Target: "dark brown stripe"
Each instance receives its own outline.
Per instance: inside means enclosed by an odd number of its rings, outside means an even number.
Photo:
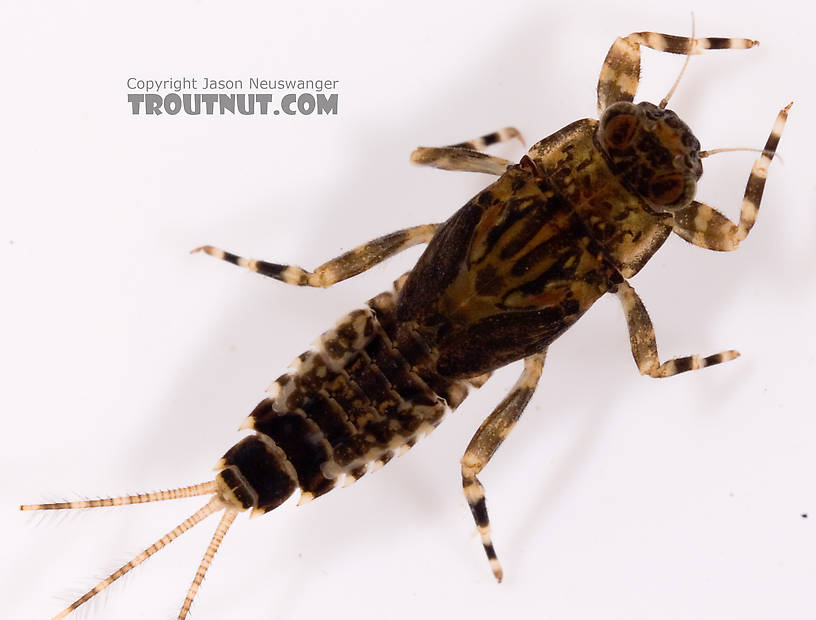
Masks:
[[[350,423],[358,430],[367,418],[377,416],[376,411],[367,395],[345,374],[339,374],[323,385],[326,392],[345,413]]]
[[[718,354],[714,354],[706,357],[702,359],[702,365],[714,365],[723,362],[722,356],[719,352]]]
[[[390,387],[389,383],[381,371],[371,361],[364,351],[360,351],[345,369],[349,377],[366,395],[378,413],[378,417],[394,412],[400,400]]]
[[[425,339],[407,326],[403,325],[398,330],[394,341],[394,345],[399,351],[403,357],[413,368],[430,362],[432,351]]]
[[[326,446],[326,439],[323,433],[314,422],[297,413],[280,414],[268,409],[268,401],[264,401],[258,406],[267,409],[258,415],[254,413],[255,421],[254,428],[272,439],[284,452],[294,467],[297,474],[299,485],[303,490],[318,496],[334,487],[334,481],[323,476],[320,466],[329,460],[330,456]]]
[[[547,260],[561,253],[565,244],[565,240],[563,235],[556,235],[536,246],[517,259],[511,268],[510,271],[513,276],[520,277],[527,273],[539,263]]]
[[[330,445],[335,445],[348,440],[356,431],[342,407],[332,398],[325,396],[322,392],[326,385],[335,383],[340,375],[328,369],[321,354],[313,351],[308,351],[300,356],[301,360],[308,361],[311,365],[311,371],[301,374],[285,375],[276,382],[283,386],[292,381],[296,385],[295,390],[286,401],[287,408],[291,411],[299,409],[320,428]],[[273,400],[268,399],[258,405],[252,413],[257,429],[257,423],[266,421],[278,414],[273,408]]]
[[[509,295],[517,291],[525,295],[536,295],[542,293],[547,287],[555,282],[559,282],[574,280],[576,267],[580,260],[576,257],[573,263],[569,268],[564,265],[573,257],[568,255],[560,257],[557,261],[544,271],[535,279],[527,282],[521,286],[508,292]]]
[[[237,265],[240,258],[239,256],[229,252],[224,251],[223,260],[233,264]]]
[[[758,212],[762,196],[764,192],[765,179],[756,175],[750,174],[747,184],[744,197],[751,201]]]
[[[682,357],[674,360],[674,369],[676,373],[684,372],[688,371],[692,369],[692,357]]]
[[[290,477],[279,457],[258,435],[253,435],[242,440],[228,451],[224,456],[224,460],[227,466],[234,465],[258,496],[258,508],[268,512],[285,501],[297,487],[296,481]]]
[[[349,441],[356,431],[345,413],[334,399],[328,398],[319,392],[315,392],[309,402],[302,406],[303,413],[321,429],[330,445],[334,446]]]
[[[374,337],[366,350],[371,358],[391,383],[393,389],[405,402],[415,405],[434,406],[439,413],[430,420],[425,420],[403,407],[391,416],[398,421],[404,430],[413,432],[424,420],[434,424],[438,423],[444,411],[436,400],[440,397],[445,400],[448,406],[454,409],[463,401],[467,393],[467,387],[461,382],[443,377],[433,369],[434,363],[431,357],[431,348],[423,337],[408,326],[402,324],[394,327],[396,333],[387,340],[378,341],[378,336]],[[380,305],[378,317],[380,324],[395,324],[394,311]]]
[[[764,148],[768,157],[772,159],[781,138],[781,133],[778,135],[772,132],[769,136]],[[771,153],[767,153],[768,150]]]
[[[555,204],[552,209],[533,209],[528,212],[522,222],[522,228],[512,237],[507,240],[500,252],[499,257],[504,260],[512,258],[526,246],[552,218],[561,204]],[[554,200],[554,198],[546,204],[549,205]]]
[[[710,37],[706,40],[708,40],[710,49],[731,49],[731,38],[714,37]]]
[[[530,209],[535,206],[536,202],[533,198],[527,197],[526,198],[510,199],[507,201],[503,219],[496,222],[486,236],[484,250],[480,250],[484,253],[478,258],[477,263],[491,254],[496,245],[510,228],[517,222],[526,217]]]
[[[352,477],[356,480],[362,477],[367,471],[367,464],[363,464],[352,469],[349,473]]]
[[[382,328],[382,324],[396,324],[393,303],[390,308],[380,304],[377,310],[377,324],[380,328],[365,348],[366,353],[372,362],[383,374],[390,384],[392,389],[403,401],[399,407],[388,414],[389,421],[397,422],[399,433],[403,436],[411,436],[425,420],[426,413],[420,413],[415,407],[420,406],[433,408],[434,412],[431,422],[436,421],[444,412],[444,408],[440,403],[438,394],[421,379]],[[379,427],[369,424],[366,428],[366,432],[370,432],[378,438],[378,445],[383,445],[384,437],[390,439],[397,430],[391,427]],[[419,343],[420,337],[414,333],[412,343]],[[422,354],[423,359],[428,355],[423,341]]]
[[[675,35],[660,35],[660,37],[664,42],[665,47],[659,51],[678,54],[686,54],[689,47],[690,41],[687,37],[683,37]],[[648,40],[650,32],[640,32],[639,35],[643,36],[644,40]],[[728,41],[728,39],[710,39],[712,42],[717,41]]]
[[[474,150],[471,146],[464,144],[465,145],[454,147],[447,147],[451,150],[445,149],[441,149],[445,151],[444,155],[451,163],[464,162],[471,162],[490,159],[491,155]]]
[[[471,510],[477,526],[484,527],[489,526],[489,520],[486,505],[486,501],[484,495],[474,504],[470,505]]]
[[[435,403],[435,395],[430,393],[429,389],[420,381],[400,353],[388,342],[382,336],[377,335],[366,346],[365,351],[371,360],[379,369],[390,383],[393,389],[403,400],[418,404],[431,405]]]
[[[282,279],[281,274],[290,266],[279,264],[258,260],[260,261],[256,261],[256,268],[257,272],[265,276],[280,280]]]

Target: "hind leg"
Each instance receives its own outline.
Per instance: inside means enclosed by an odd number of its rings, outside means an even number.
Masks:
[[[298,266],[273,263],[251,258],[245,258],[206,244],[191,251],[201,252],[268,277],[293,285],[325,288],[361,273],[392,256],[410,247],[430,241],[439,224],[428,224],[405,229],[380,237],[351,250],[321,265],[311,272]]]
[[[489,416],[483,422],[472,439],[461,461],[462,480],[464,492],[481,537],[484,548],[496,580],[501,582],[503,573],[492,542],[484,489],[477,476],[510,432],[523,412],[534,392],[542,372],[546,351],[526,358],[524,370],[511,391]]]

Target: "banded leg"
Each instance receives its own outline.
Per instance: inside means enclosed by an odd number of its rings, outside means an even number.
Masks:
[[[719,251],[732,251],[747,237],[756,220],[769,168],[786,122],[791,103],[779,112],[762,154],[754,163],[746,187],[741,209],[739,224],[735,225],[725,216],[708,205],[695,201],[685,208],[675,212],[672,227],[674,232],[691,243],[703,248]]]
[[[494,576],[500,582],[504,574],[492,543],[484,489],[477,476],[507,436],[521,415],[534,392],[542,372],[546,351],[526,358],[523,372],[510,392],[504,399],[483,422],[470,442],[461,461],[462,480],[464,492],[475,521]]]
[[[622,304],[627,321],[632,353],[641,374],[657,378],[667,377],[691,370],[695,370],[739,358],[739,352],[732,350],[725,351],[702,358],[697,355],[675,358],[661,364],[658,355],[654,328],[644,305],[634,289],[625,281],[618,285],[616,293]]]
[[[640,47],[644,46],[662,52],[678,54],[699,54],[706,49],[748,49],[758,44],[758,41],[741,38],[692,38],[648,32],[638,32],[616,39],[610,49],[601,69],[597,90],[599,112],[602,113],[609,105],[621,101],[632,102],[638,88],[641,62]]]
[[[490,133],[475,139],[443,147],[419,147],[411,153],[411,162],[421,165],[425,165],[445,170],[479,172],[497,175],[501,175],[512,162],[505,159],[480,152],[485,148],[494,144],[517,138],[524,144],[523,138],[518,130],[512,127],[507,127],[498,131]]]
[[[268,277],[293,285],[319,287],[325,288],[361,273],[390,257],[410,247],[430,241],[439,224],[428,224],[405,229],[380,237],[351,250],[319,266],[312,273],[298,266],[278,264],[250,258],[244,258],[218,248],[207,245],[192,250],[193,253],[202,251],[211,256],[231,263]]]
[[[519,130],[514,127],[506,127],[497,131],[489,133],[477,138],[468,141],[457,143],[452,145],[448,145],[449,148],[457,148],[481,151],[494,144],[508,141],[514,138],[518,138],[520,142],[524,145],[524,141]]]

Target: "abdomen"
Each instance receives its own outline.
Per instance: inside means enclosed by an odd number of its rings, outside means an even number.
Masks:
[[[229,487],[250,487],[257,497],[244,490],[255,504],[252,508],[265,512],[279,505],[298,487],[302,490],[301,503],[325,493],[340,484],[356,480],[372,467],[381,465],[408,448],[438,425],[447,409],[457,407],[467,395],[468,383],[445,378],[434,369],[433,352],[420,335],[395,320],[395,292],[385,292],[372,299],[363,307],[341,318],[334,328],[324,333],[311,349],[300,355],[293,365],[295,369],[277,379],[269,396],[254,409],[243,428],[253,428],[257,433],[241,441],[225,455],[221,475]]]

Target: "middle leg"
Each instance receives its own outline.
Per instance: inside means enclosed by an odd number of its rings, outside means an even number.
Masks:
[[[616,293],[623,307],[626,316],[630,338],[632,353],[641,374],[657,378],[669,377],[686,371],[698,369],[732,360],[739,357],[739,352],[732,350],[725,351],[702,358],[698,355],[694,355],[671,359],[661,364],[658,355],[654,328],[644,305],[634,289],[625,281],[618,285]]]

